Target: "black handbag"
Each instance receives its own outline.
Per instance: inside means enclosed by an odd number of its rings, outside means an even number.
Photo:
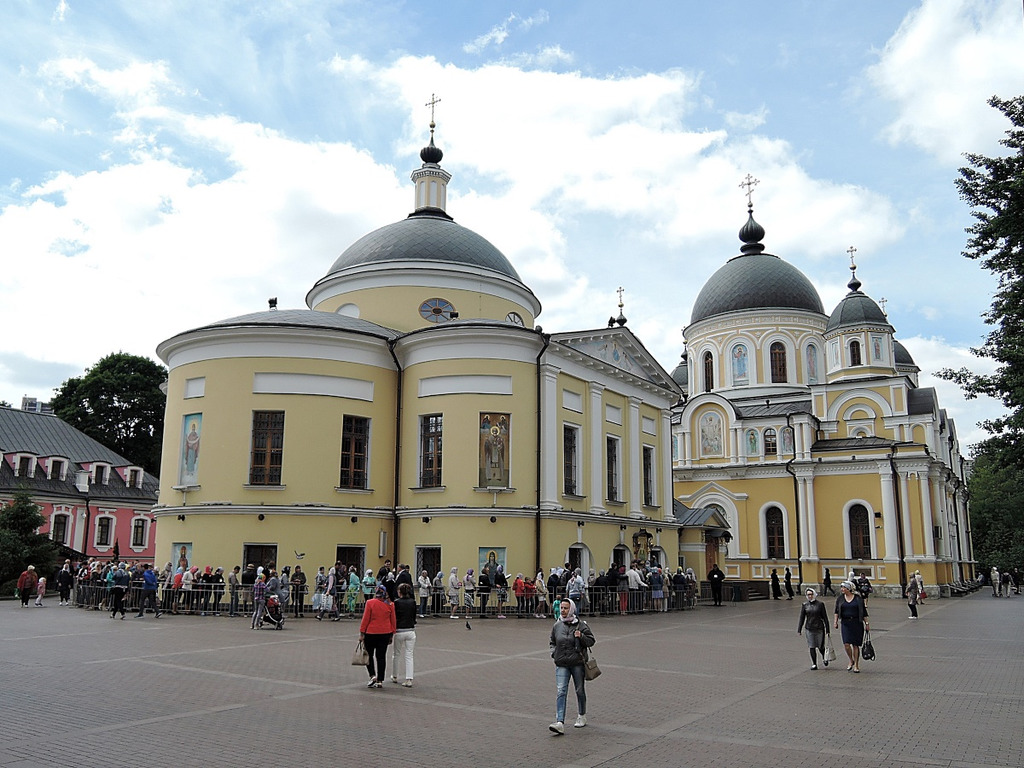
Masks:
[[[869,631],[866,631],[864,641],[861,650],[861,657],[866,660],[876,660],[876,655],[875,650],[872,643]]]

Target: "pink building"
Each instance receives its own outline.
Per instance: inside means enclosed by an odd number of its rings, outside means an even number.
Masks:
[[[0,450],[4,454],[0,467],[0,502],[8,503],[16,490],[26,490],[47,521],[38,531],[85,557],[113,559],[116,553],[120,560],[154,562],[155,526],[152,509],[157,499],[158,479],[52,414],[45,414],[0,407]]]

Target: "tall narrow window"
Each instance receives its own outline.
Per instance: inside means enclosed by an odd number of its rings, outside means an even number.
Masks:
[[[366,489],[368,485],[368,447],[370,420],[366,418],[347,415],[343,417],[342,432],[341,461],[339,487],[351,489]]]
[[[20,477],[33,477],[34,471],[35,459],[29,456],[19,456],[17,462],[15,476]]]
[[[102,547],[109,546],[111,542],[111,534],[113,518],[109,517],[101,517],[97,519],[95,544]]]
[[[706,352],[703,357],[703,383],[705,392],[711,392],[713,388],[713,357],[711,352]]]
[[[442,475],[442,431],[443,423],[441,414],[420,416],[420,487],[440,487]]]
[[[854,504],[849,511],[849,520],[851,551],[851,557],[858,559],[869,559],[871,555],[869,514],[867,509],[862,504]]]
[[[849,346],[850,358],[850,367],[862,365],[862,361],[861,346],[858,340],[851,341]]]
[[[563,425],[563,492],[567,495],[578,495],[578,462],[579,430],[577,426]]]
[[[606,469],[607,473],[606,496],[609,501],[616,501],[620,500],[620,477],[619,454],[619,439],[609,435],[606,440]]]
[[[767,547],[766,557],[770,559],[785,558],[785,541],[782,510],[777,507],[771,507],[766,511],[765,516],[766,539]]]
[[[786,351],[785,346],[782,342],[775,342],[771,344],[769,352],[770,358],[771,379],[772,383],[785,383],[788,381],[787,372]]]
[[[147,520],[140,518],[134,519],[132,530],[132,547],[139,548],[146,546]]]
[[[51,522],[51,539],[55,542],[62,544],[66,544],[67,540],[68,516],[63,514],[52,515]]]
[[[253,411],[252,440],[249,485],[281,486],[282,470],[284,426],[285,413],[281,411]]]
[[[654,448],[650,446],[644,446],[642,454],[643,496],[643,504],[647,506],[654,506],[656,502],[655,497],[654,455]]]
[[[776,456],[778,451],[777,436],[775,429],[771,428],[767,428],[764,432],[764,442],[765,458],[771,458]]]

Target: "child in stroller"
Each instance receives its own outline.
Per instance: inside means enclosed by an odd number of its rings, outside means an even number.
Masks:
[[[283,629],[285,618],[280,599],[277,594],[268,593],[266,597],[266,611],[259,625],[260,627],[264,622],[268,622],[277,630]]]

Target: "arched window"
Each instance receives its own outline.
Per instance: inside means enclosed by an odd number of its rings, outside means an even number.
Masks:
[[[770,347],[770,359],[771,379],[772,383],[787,383],[787,377],[786,350],[784,344],[780,342],[773,342]]]
[[[778,451],[777,440],[777,434],[774,428],[767,428],[764,432],[764,441],[765,457],[767,458],[776,456]]]
[[[862,504],[854,504],[849,511],[849,522],[851,549],[851,558],[862,559],[869,559],[871,555],[870,527],[868,510]]]
[[[766,557],[770,559],[785,558],[785,542],[782,511],[777,507],[770,507],[765,514],[765,523],[767,548]]]
[[[859,341],[855,340],[850,342],[849,350],[850,352],[850,367],[862,365],[861,346]]]
[[[704,392],[711,392],[713,388],[713,357],[710,352],[706,352],[703,357],[703,374]]]

